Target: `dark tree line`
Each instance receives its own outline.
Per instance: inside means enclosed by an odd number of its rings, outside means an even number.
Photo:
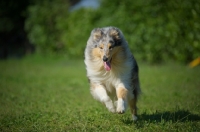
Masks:
[[[9,57],[21,57],[27,54],[31,54],[35,51],[35,47],[29,40],[27,36],[27,33],[25,29],[25,22],[28,15],[27,8],[32,5],[39,3],[39,0],[0,0],[0,59],[5,59]],[[71,6],[72,5],[76,4],[79,0],[70,0],[69,2]]]

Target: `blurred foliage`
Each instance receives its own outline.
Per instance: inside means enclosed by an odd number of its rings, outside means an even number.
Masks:
[[[29,38],[37,47],[37,51],[42,52],[47,52],[57,53],[58,51],[72,57],[82,57],[86,43],[92,29],[97,27],[112,26],[119,27],[123,32],[134,54],[141,59],[150,62],[159,62],[171,60],[177,60],[181,62],[187,62],[200,56],[200,2],[193,0],[170,0],[166,1],[160,0],[151,0],[147,1],[143,0],[137,1],[128,0],[124,1],[118,0],[102,0],[100,8],[95,10],[93,9],[81,9],[71,12],[69,12],[68,4],[63,0],[56,0],[52,1],[39,1],[34,5],[30,6],[28,10],[29,15],[26,21],[26,28],[29,33]]]
[[[0,59],[5,59],[9,57],[17,57],[17,58],[22,56],[25,54],[33,53],[34,49],[30,43],[28,43],[28,41],[25,30],[24,29],[24,24],[26,17],[26,9],[29,4],[29,0],[18,0],[20,1],[12,0],[1,0],[0,3]]]
[[[85,48],[87,41],[88,38],[92,29],[96,27],[93,26],[93,22],[97,22],[93,20],[94,16],[94,14],[93,10],[89,9],[82,9],[75,11],[70,13],[70,14],[66,20],[60,26],[61,29],[66,29],[61,36],[61,40],[65,45],[65,51],[69,56],[78,57],[83,57],[84,48]]]
[[[0,32],[4,32],[7,33],[13,30],[19,30],[23,24],[22,20],[26,19],[25,18],[26,8],[29,3],[29,1],[25,0],[20,0],[20,4],[15,1],[16,0],[11,0],[7,1],[1,0],[0,3]]]
[[[61,29],[60,26],[65,20],[68,16],[68,11],[67,13],[68,7],[68,2],[65,0],[49,0],[41,1],[37,0],[34,5],[29,6],[28,11],[28,17],[26,20],[25,26],[27,33],[28,31],[28,36],[31,42],[36,45],[36,48],[37,52],[42,53],[55,53],[62,52],[64,49],[64,45],[62,42],[60,37],[65,30],[66,29]]]

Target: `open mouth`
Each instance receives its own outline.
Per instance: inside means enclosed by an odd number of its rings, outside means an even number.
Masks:
[[[104,67],[106,71],[110,71],[111,69],[111,62],[112,58],[108,61],[104,62]]]

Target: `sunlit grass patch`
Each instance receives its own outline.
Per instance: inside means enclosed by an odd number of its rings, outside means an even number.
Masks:
[[[178,64],[149,65],[139,62],[141,87],[143,92],[139,99],[138,105],[139,109],[139,120],[136,122],[132,122],[129,109],[124,115],[113,114],[109,112],[102,104],[93,99],[90,93],[84,64],[82,60],[52,59],[35,59],[30,57],[29,59],[0,61],[0,131],[134,131],[200,131],[200,79],[199,80],[200,71],[199,67],[192,69],[182,65]]]

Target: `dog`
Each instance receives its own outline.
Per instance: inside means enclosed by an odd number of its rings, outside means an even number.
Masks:
[[[116,112],[120,114],[124,113],[127,108],[127,105],[129,105],[132,115],[133,121],[137,120],[137,109],[136,105],[138,97],[141,91],[140,88],[139,78],[138,73],[139,75],[139,69],[136,61],[129,48],[127,43],[121,30],[115,27],[106,27],[102,28],[97,28],[93,29],[87,43],[85,50],[85,60],[84,60],[86,67],[87,75],[90,85],[90,91],[93,97],[97,100],[101,102],[106,106],[108,110],[114,113]]]

